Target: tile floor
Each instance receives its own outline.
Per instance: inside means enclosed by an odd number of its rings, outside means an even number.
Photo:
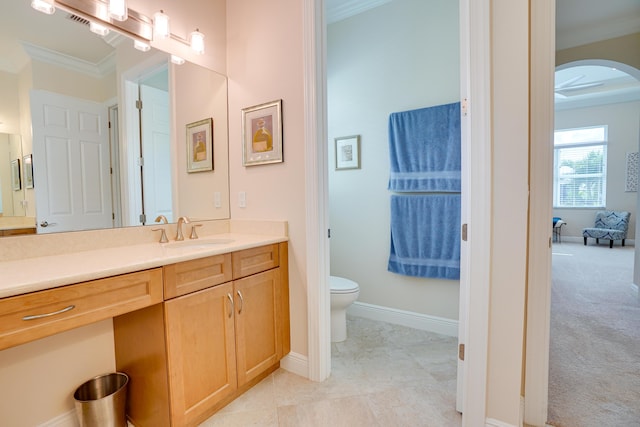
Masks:
[[[332,344],[332,375],[322,383],[313,382],[282,369],[278,370],[202,424],[201,427],[227,426],[355,427],[392,426],[456,427],[461,425],[461,415],[455,411],[457,339],[415,329],[354,317],[348,317],[348,338],[345,342]]]

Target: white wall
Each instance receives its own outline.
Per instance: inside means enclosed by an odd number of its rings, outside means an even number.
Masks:
[[[390,193],[387,189],[389,174],[388,119],[389,113],[460,101],[458,2],[431,0],[397,0],[328,26],[327,64],[328,86],[329,185],[331,237],[331,274],[351,278],[360,284],[360,302],[452,319],[458,319],[459,281],[419,278],[394,274],[387,271],[390,240]],[[334,137],[361,135],[361,169],[335,171]]]
[[[555,111],[555,129],[565,129],[599,125],[608,125],[607,165],[606,208],[612,210],[623,210],[631,212],[631,219],[628,235],[628,239],[634,239],[637,219],[636,202],[638,192],[625,192],[626,172],[626,153],[639,151],[640,135],[640,101],[605,105],[594,107]],[[562,237],[570,236],[582,239],[582,228],[593,226],[596,211],[601,209],[565,209],[553,208],[554,215],[562,218],[567,224],[562,231]],[[590,244],[595,243],[591,239]]]

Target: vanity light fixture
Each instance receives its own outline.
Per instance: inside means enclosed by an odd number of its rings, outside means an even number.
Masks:
[[[151,48],[151,46],[147,43],[138,40],[134,40],[134,48],[143,52],[146,52],[150,50]]]
[[[53,14],[55,11],[55,5],[54,7],[55,1],[53,0],[32,0],[31,3],[31,7],[36,10],[49,15]]]
[[[171,54],[171,62],[177,65],[181,65],[185,63],[185,59],[176,55]]]
[[[168,15],[163,12],[163,10],[159,10],[161,11],[155,13],[153,21],[154,23],[154,35],[160,38],[164,39],[170,37],[170,19]]]
[[[109,32],[110,30],[106,27],[102,25],[92,21],[90,21],[89,27],[91,32],[92,32],[101,36],[106,36]]]
[[[114,19],[120,21],[126,21],[128,18],[128,10],[126,0],[108,0],[108,6],[109,16]]]
[[[198,29],[195,30],[195,31],[190,34],[190,45],[193,51],[198,54],[203,54],[204,52],[204,34],[200,33]]]

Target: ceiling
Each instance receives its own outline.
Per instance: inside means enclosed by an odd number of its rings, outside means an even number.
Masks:
[[[47,15],[36,11],[30,7],[30,2],[26,0],[12,0],[2,2],[0,17],[0,70],[16,73],[21,70],[30,58],[23,47],[23,43],[51,50],[76,59],[80,59],[92,65],[98,65],[113,52],[114,48],[104,39],[90,32],[86,23],[70,21],[70,14],[57,8],[53,15]]]
[[[640,32],[640,0],[556,0],[556,46],[558,50],[569,48],[634,33]],[[622,70],[602,65],[589,64],[560,69],[556,72],[556,108],[560,109],[623,101],[640,100],[640,75],[633,77]],[[337,22],[387,3],[394,0],[325,0],[327,20],[329,24]]]

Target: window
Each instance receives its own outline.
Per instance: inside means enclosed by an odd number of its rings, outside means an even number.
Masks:
[[[563,208],[606,207],[606,166],[607,144],[607,126],[597,126],[584,128],[559,130],[554,133],[554,184],[553,189],[554,207]]]

